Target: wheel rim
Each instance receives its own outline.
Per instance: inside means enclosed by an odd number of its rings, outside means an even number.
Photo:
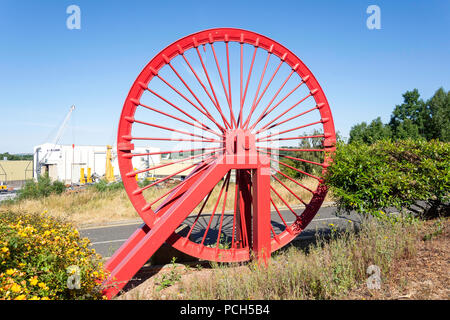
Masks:
[[[326,97],[314,76],[298,57],[280,44],[262,35],[241,29],[221,28],[202,31],[183,38],[168,46],[153,58],[137,77],[125,101],[118,128],[118,161],[125,189],[135,209],[150,228],[158,217],[167,211],[173,198],[187,190],[195,177],[208,168],[209,163],[226,150],[225,135],[237,128],[247,129],[255,135],[256,146],[259,153],[271,157],[272,176],[271,183],[271,202],[274,218],[272,222],[272,252],[292,241],[309,223],[318,211],[327,193],[327,189],[321,178],[330,162],[336,139],[332,116]],[[250,259],[249,227],[245,222],[241,199],[251,181],[247,170],[235,170],[227,173],[223,180],[211,191],[198,208],[167,241],[178,250],[202,259],[220,261],[244,261]],[[132,160],[138,156],[156,156],[161,155],[180,155],[178,159],[136,170]],[[136,177],[163,168],[169,169],[168,176],[142,188],[138,185]],[[185,180],[173,188],[155,195],[149,191],[183,173],[187,175]],[[161,152],[133,153],[136,143],[163,143],[167,146]],[[320,146],[293,147],[292,143],[311,140]],[[319,154],[320,162],[304,159],[301,154]],[[299,131],[313,128],[321,131],[299,136]],[[313,186],[305,186],[301,176],[316,181]],[[302,197],[298,187],[310,194],[308,199]],[[189,161],[189,165],[181,168],[175,166]],[[305,205],[304,209],[298,210],[295,205]],[[226,245],[222,240],[227,235]],[[304,169],[300,164],[308,165]]]

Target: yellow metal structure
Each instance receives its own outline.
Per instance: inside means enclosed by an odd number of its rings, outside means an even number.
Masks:
[[[86,182],[88,183],[92,183],[92,178],[91,169],[89,166],[87,169],[87,178]]]
[[[84,168],[80,168],[80,184],[85,184],[86,182],[84,171]]]
[[[112,163],[112,146],[108,145],[107,144],[106,159],[106,166],[105,179],[109,182],[114,182],[115,180],[114,173],[114,169]]]

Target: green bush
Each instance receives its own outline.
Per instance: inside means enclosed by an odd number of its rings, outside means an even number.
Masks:
[[[39,214],[20,213],[8,211],[2,211],[0,217],[0,300],[9,299],[19,300],[24,299],[38,300],[59,299],[103,299],[100,284],[105,277],[102,266],[101,258],[94,250],[89,248],[89,239],[80,237],[78,231],[71,225],[60,220],[46,216],[45,213]],[[77,283],[76,279],[80,279],[78,287]]]
[[[424,215],[434,216],[449,213],[450,144],[433,140],[428,142],[423,140],[403,140],[394,142],[387,140],[377,142],[370,146],[362,143],[339,144],[334,158],[334,162],[329,168],[326,178],[327,183],[337,201],[339,209],[347,211],[355,210],[361,213],[367,213],[374,214],[388,207],[407,208],[419,201],[427,201],[431,208]]]
[[[109,182],[105,180],[100,180],[99,182],[93,185],[93,189],[94,187],[96,191],[101,192],[109,192],[122,189],[124,188],[123,184],[121,181],[117,182]]]
[[[32,180],[26,182],[23,188],[18,191],[17,200],[28,199],[34,199],[38,198],[47,197],[51,194],[59,194],[63,193],[66,189],[64,183],[57,181],[52,182],[48,175],[38,176],[38,181],[36,182]]]

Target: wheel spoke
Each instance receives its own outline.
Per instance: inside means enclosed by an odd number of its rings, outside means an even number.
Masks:
[[[190,160],[207,155],[210,155],[218,152],[222,150],[224,150],[224,148],[223,148],[216,151],[214,151],[201,154],[192,156],[187,158],[184,158],[179,160],[148,168],[136,171],[132,171],[125,174],[129,177],[134,177],[138,174],[158,169],[164,167],[183,162]],[[148,186],[144,187],[147,188]]]
[[[152,137],[134,137],[128,136],[130,137],[123,137],[124,139],[129,140],[141,140],[160,141],[177,141],[196,142],[206,142],[211,143],[224,142],[214,139],[190,139],[176,138],[172,138]]]
[[[247,225],[247,222],[250,223],[250,219],[246,219],[248,218],[245,199],[251,203],[252,202],[251,195],[248,189],[251,188],[251,179],[248,179],[248,174],[245,170],[244,173],[239,175],[239,204],[240,226],[241,239],[243,242],[243,246],[246,247],[249,245],[250,225]]]
[[[262,111],[260,115],[255,122],[250,128],[252,131],[256,126],[268,113],[267,114],[265,113],[272,104],[278,95],[284,87],[291,77],[294,72],[294,70],[291,70],[290,74],[287,77],[275,94],[270,101],[264,110]]]
[[[231,82],[230,66],[229,53],[229,44],[230,43],[226,42],[226,48],[227,60],[227,64],[228,84],[229,92],[230,112],[230,117],[233,123],[235,129],[237,127],[237,123],[234,116],[232,99]]]
[[[186,135],[194,137],[196,137],[204,139],[205,137],[200,135],[184,131],[176,129],[163,126],[147,122],[142,121],[140,120],[134,119],[134,122],[137,123],[152,127],[157,128],[168,131],[175,132]],[[212,139],[211,137],[211,142],[222,142],[222,140]]]
[[[242,118],[243,114],[242,115],[243,109],[242,97],[243,95],[243,44],[241,41],[240,46],[240,109],[237,124],[238,126],[241,120],[242,122]]]
[[[275,176],[272,177],[278,182],[290,193],[298,200],[305,205],[307,205],[308,204],[304,201],[294,192],[279,179]]]
[[[261,94],[261,95],[256,102],[252,107],[251,111],[245,123],[245,126],[247,129],[250,122],[252,116],[259,103],[263,97],[280,68],[284,62],[285,61],[281,60],[277,67],[266,86]]]
[[[295,212],[287,202],[284,198],[282,198],[280,194],[277,192],[273,186],[270,186],[271,189],[278,197],[284,204],[292,213],[297,219],[298,217],[298,216]]]
[[[199,108],[183,95],[179,93],[183,98],[191,104],[198,110],[214,123],[222,132],[225,131],[224,127],[217,123],[211,115],[210,113],[200,100],[181,76],[173,66],[171,63],[168,64],[172,70],[183,84],[186,88],[196,100],[202,107],[204,111],[201,111]],[[183,53],[182,57],[187,61],[187,60]],[[190,65],[189,63],[189,67],[192,68]],[[196,77],[198,76],[195,73]],[[194,73],[193,69],[191,69]],[[176,92],[178,93],[178,89]],[[198,81],[200,81],[199,78]]]
[[[174,192],[182,186],[188,181],[192,178],[196,176],[200,173],[202,172],[210,166],[207,164],[193,174],[188,178],[187,178],[180,183],[176,186],[165,193],[164,194],[148,204],[148,207],[151,207],[162,199]]]
[[[199,50],[198,47],[195,47],[197,54],[202,66],[202,68],[204,72],[212,92],[214,99],[211,96],[206,88],[195,73],[197,79],[200,83],[204,90],[207,94],[211,101],[222,118],[223,121],[226,128],[231,128],[230,124],[228,122],[222,112],[219,104],[214,90],[212,84],[205,66]],[[186,61],[187,61],[186,57],[183,55],[184,56]],[[195,72],[192,68],[191,71]]]
[[[267,128],[266,130],[269,130],[275,127],[280,125],[297,118],[315,110],[317,110],[319,107],[316,106],[316,107],[309,109],[308,110],[296,115],[291,117],[287,119],[274,124]],[[259,130],[255,133],[258,134],[263,130]]]
[[[123,155],[124,158],[130,158],[138,156],[141,157],[141,156],[160,155],[166,154],[181,153],[194,152],[198,151],[213,150],[217,150],[221,148],[219,147],[211,147],[209,148],[205,148],[189,149],[181,150],[167,151],[163,151],[144,153],[139,153],[135,154],[129,153]]]
[[[290,96],[301,86],[305,83],[305,80],[302,80],[297,86],[288,93],[277,103],[273,106],[267,111],[260,116],[260,119],[262,119],[266,117],[274,110],[284,101]],[[266,126],[262,127],[265,128]],[[258,122],[261,120],[257,121]]]
[[[213,188],[208,194],[206,198],[205,198],[201,207],[188,233],[186,237],[186,239],[190,239],[189,238],[196,224],[204,209],[206,204],[208,201],[215,188]]]
[[[232,242],[231,247],[234,248],[235,248],[235,242],[236,224],[236,217],[238,202],[238,187],[237,178],[238,180],[237,174],[237,170],[235,170],[236,181],[235,182],[235,195],[234,208],[233,217],[232,236]]]
[[[227,198],[231,171],[229,171],[227,176],[226,179],[226,186],[223,203],[221,216],[219,226],[217,239],[216,244],[216,248],[219,248],[220,240],[220,238],[222,230],[224,215],[226,207]]]
[[[214,57],[221,81],[226,99],[230,110],[230,120],[234,125],[235,123],[235,121],[232,110],[230,94],[232,92],[227,92],[225,84],[219,64],[216,53],[214,47],[213,43],[210,43],[210,44]],[[229,62],[228,57],[228,45],[227,48],[227,62]],[[228,73],[229,71],[229,64],[228,66]],[[228,80],[229,78],[229,73],[228,75]],[[234,127],[232,126],[230,125],[230,127]]]
[[[223,193],[226,182],[226,179],[225,179],[222,184],[221,189],[214,207],[212,212],[206,229],[203,236],[201,243],[201,245],[203,245],[210,228],[212,221]]]
[[[270,199],[271,203],[275,209],[278,215],[282,221],[285,226],[288,227],[288,225],[285,220],[281,214],[281,213],[273,200],[272,196]]]
[[[276,162],[293,170],[308,176],[313,178],[319,181],[322,181],[322,178],[316,176],[308,173],[297,168],[291,166],[283,162],[276,159],[271,159],[271,160]]]
[[[264,138],[262,139],[266,139],[275,136],[282,135],[282,134],[294,131],[307,127],[322,123],[324,121],[320,120],[315,122],[300,126],[285,130],[272,134],[262,137]],[[256,140],[259,141],[259,139]]]
[[[181,108],[177,106],[151,89],[149,88],[145,89],[157,97],[161,100],[165,102],[177,110],[193,120],[198,122],[200,123],[195,117],[186,112]],[[202,123],[201,123],[206,129],[210,129],[208,126]],[[177,91],[175,92],[179,93],[182,97],[186,97]],[[202,113],[207,116],[207,114],[203,112]],[[187,101],[191,102],[190,100],[186,98],[188,100]],[[201,110],[199,109],[198,109],[199,111]]]
[[[271,54],[272,53],[268,52],[263,70],[259,81],[258,85],[252,104],[249,114],[243,124],[243,127],[246,127],[250,118],[251,118],[251,115],[256,107],[256,101],[258,97],[262,82],[264,78],[268,63],[270,59]]]
[[[324,167],[328,166],[327,165],[323,163],[319,163],[312,161],[300,158],[290,156],[281,154],[275,154],[268,152],[259,150],[259,152],[261,152],[265,154],[273,155],[282,157],[287,158],[289,159],[298,161],[308,163],[319,166]]]
[[[309,188],[300,183],[296,180],[289,176],[278,170],[275,170],[277,173],[281,175],[298,185],[308,191],[312,193],[314,193],[314,191],[313,191]]]
[[[292,106],[276,117],[268,123],[261,128],[261,130],[263,130],[267,128],[268,126],[293,109],[300,104],[313,95],[313,93],[309,93],[309,94],[296,103]]]
[[[199,122],[202,126],[197,125],[186,120],[184,120],[175,116],[171,115],[167,113],[154,108],[141,103],[137,104],[145,108],[158,113],[176,120],[184,123],[198,128],[202,130],[205,130],[220,137],[222,137],[224,136],[206,127],[206,125],[202,124]],[[130,119],[129,121],[133,118],[129,117]],[[195,120],[197,122],[198,122],[196,118]]]
[[[238,120],[238,125],[240,124],[241,129],[243,125],[243,123],[242,112],[245,101],[249,83],[250,81],[253,68],[257,50],[258,48],[259,47],[255,46],[253,55],[252,60],[249,71],[246,84],[245,89],[243,96],[241,100],[241,108],[240,117]]]
[[[264,147],[259,147],[259,146],[256,148],[261,149],[272,150],[285,151],[302,152],[325,152],[325,149],[305,149],[287,148],[282,148]]]
[[[281,140],[294,140],[301,139],[318,138],[324,138],[327,136],[324,134],[320,134],[322,135],[316,135],[302,136],[288,137],[272,139],[263,139],[257,141],[259,142],[278,141]]]

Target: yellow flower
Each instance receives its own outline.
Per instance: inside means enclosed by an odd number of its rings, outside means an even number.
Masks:
[[[33,297],[28,300],[40,300],[40,298],[36,296],[33,296]]]
[[[29,280],[29,281],[31,285],[35,286],[38,282],[37,278],[35,277]]]
[[[0,250],[5,253],[9,251],[9,248],[8,247],[4,247]]]
[[[49,289],[46,285],[45,283],[39,282],[38,286],[44,290],[48,290]]]
[[[19,285],[15,283],[11,286],[11,291],[12,291],[16,293],[21,291],[21,289],[20,285]]]
[[[22,294],[23,295],[20,295],[13,300],[26,300],[26,295]]]
[[[16,270],[14,269],[8,269],[6,272],[7,275],[11,275],[15,273]]]
[[[45,231],[43,235],[45,236],[43,237],[50,235],[51,233],[51,232],[47,230],[48,231]]]
[[[49,300],[49,298],[47,297],[42,297],[41,300]]]

